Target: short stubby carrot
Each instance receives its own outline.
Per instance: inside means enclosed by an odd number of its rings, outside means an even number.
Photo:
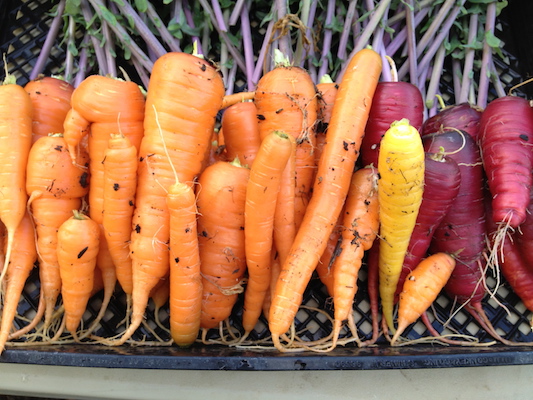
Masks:
[[[184,183],[176,183],[170,187],[167,199],[170,216],[170,291],[169,295],[170,329],[172,339],[179,347],[188,347],[197,339],[200,328],[202,299],[202,281],[200,267],[200,256],[197,229],[197,209],[195,193],[191,187]]]
[[[394,331],[393,316],[394,296],[401,272],[404,259],[416,221],[422,200],[424,185],[425,155],[420,134],[407,120],[403,119],[392,124],[386,132],[381,142],[378,160],[378,170],[380,177],[378,186],[380,229],[379,235],[382,240],[379,257],[379,280],[380,296],[383,314],[388,327]]]
[[[319,164],[313,188],[313,193],[302,222],[288,256],[282,266],[270,309],[269,326],[274,343],[282,352],[285,348],[279,341],[280,336],[288,331],[301,304],[304,291],[318,263],[339,216],[345,200],[359,150],[373,96],[381,71],[381,57],[373,50],[365,49],[356,53],[349,62],[347,71],[339,84],[337,95],[328,129],[325,146]]]
[[[67,220],[59,227],[57,237],[57,255],[62,283],[61,290],[63,304],[65,312],[65,328],[77,339],[77,330],[93,289],[94,273],[99,246],[100,229],[99,224],[74,209],[74,215]]]
[[[247,183],[250,175],[250,170],[238,164],[219,161],[205,169],[199,178],[197,198],[198,212],[198,234],[203,289],[202,304],[201,329],[210,329],[216,327],[230,315],[240,293],[244,290],[244,278],[246,271],[245,236],[244,230],[245,222],[245,207]]]
[[[27,194],[25,189],[26,171],[28,156],[32,142],[32,129],[33,107],[29,95],[20,85],[16,84],[14,77],[9,74],[0,86],[0,213],[0,219],[6,228],[8,243],[5,253],[5,265],[9,265],[9,261],[12,250],[15,231],[23,218],[26,211]],[[7,268],[4,268],[0,275],[0,283],[4,278]]]
[[[243,327],[247,336],[254,328],[261,314],[263,302],[270,284],[271,272],[271,253],[273,246],[275,215],[282,176],[286,166],[294,150],[294,139],[283,131],[273,131],[264,138],[250,170],[250,176],[247,184],[245,210],[245,226],[244,224],[246,262],[248,274],[248,281],[244,295]]]
[[[398,325],[395,333],[391,340],[391,344],[394,344],[399,337],[409,325],[413,323],[428,309],[438,296],[450,277],[455,267],[456,263],[455,259],[450,255],[446,253],[435,253],[422,260],[407,277],[399,297],[398,316]]]
[[[33,130],[32,141],[34,142],[41,137],[46,136],[51,133],[62,133],[64,121],[68,112],[71,108],[71,97],[75,87],[65,80],[52,76],[41,76],[36,79],[28,82],[24,87],[25,91],[28,93],[32,102],[34,111],[33,122]]]

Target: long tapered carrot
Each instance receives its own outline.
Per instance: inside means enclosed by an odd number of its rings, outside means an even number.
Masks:
[[[169,208],[171,229],[170,230],[170,294],[169,298],[170,320],[170,330],[173,341],[180,347],[187,347],[194,343],[200,330],[202,298],[202,281],[200,271],[200,257],[197,230],[197,209],[195,193],[189,185],[179,182],[170,186],[167,202]]]
[[[381,72],[381,57],[374,50],[364,49],[354,55],[350,61],[347,70],[340,83],[328,130],[326,142],[319,164],[311,199],[287,259],[283,264],[277,284],[270,311],[269,324],[274,343],[280,351],[285,349],[280,343],[279,339],[290,327],[302,301],[303,293],[322,254],[343,206],[358,154],[374,92]]]
[[[0,219],[6,227],[7,237],[7,245],[5,253],[5,266],[9,266],[9,262],[13,246],[15,232],[26,211],[27,194],[25,189],[26,167],[32,140],[32,129],[33,107],[29,95],[21,86],[17,84],[13,76],[7,75],[4,81],[0,86],[0,211]],[[8,268],[4,267],[0,275],[0,282],[2,282]]]
[[[271,271],[271,251],[273,246],[274,230],[274,222],[282,176],[288,162],[294,150],[294,138],[283,131],[274,131],[263,139],[257,155],[251,167],[246,193],[245,216],[245,226],[244,224],[246,260],[249,279],[244,296],[243,328],[245,337],[253,330],[260,316],[265,296],[270,285]]]
[[[144,134],[140,149],[136,206],[133,217],[133,228],[130,247],[132,260],[133,286],[131,323],[124,335],[112,344],[119,345],[128,340],[142,322],[150,291],[169,271],[168,245],[169,241],[169,214],[166,200],[168,189],[177,180],[171,165],[177,165],[178,181],[191,185],[204,166],[204,159],[208,152],[217,114],[221,106],[224,93],[224,85],[220,74],[208,61],[190,54],[178,52],[170,52],[159,58],[154,64],[147,94],[144,121]]]
[[[12,264],[7,272],[5,290],[3,300],[3,306],[0,330],[0,353],[2,353],[9,336],[13,321],[15,317],[21,294],[32,269],[34,268],[37,257],[35,242],[35,229],[29,214],[26,213],[15,234],[14,247],[14,251],[10,262]]]
[[[359,169],[354,173],[343,213],[343,228],[338,254],[332,265],[334,279],[333,288],[334,320],[332,348],[335,348],[343,322],[347,320],[351,323],[351,314],[353,302],[358,289],[357,284],[358,274],[362,264],[364,252],[371,248],[378,233],[379,228],[378,177],[377,169],[373,167]],[[355,326],[351,326],[352,333],[356,336]]]

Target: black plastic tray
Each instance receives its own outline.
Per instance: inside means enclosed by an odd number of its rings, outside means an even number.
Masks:
[[[0,362],[45,365],[122,368],[214,370],[356,370],[454,367],[533,364],[533,353],[530,346],[513,346],[495,345],[483,347],[456,347],[433,343],[391,348],[384,339],[380,339],[375,347],[358,348],[354,345],[340,347],[329,353],[280,353],[274,349],[240,348],[218,345],[195,344],[188,349],[164,346],[135,346],[125,345],[117,348],[91,344],[77,345],[41,345],[9,346],[0,357]],[[19,84],[24,85],[29,79],[29,75],[44,41],[51,19],[47,12],[52,4],[51,0],[29,0],[25,2],[11,1],[3,2],[0,16],[3,20],[0,52],[6,53],[10,72],[16,75]],[[505,339],[526,343],[533,340],[528,310],[504,281],[494,297],[485,299],[484,309],[492,323]],[[433,326],[439,331],[475,336],[481,343],[493,340],[464,310],[459,312],[447,323],[445,331],[443,322],[449,318],[454,303],[442,294],[432,308]],[[304,339],[314,340],[329,334],[332,325],[324,316],[311,310],[302,309],[296,317],[296,328]],[[371,321],[364,268],[360,276],[359,289],[354,305],[357,325],[362,341],[371,337]],[[117,292],[96,334],[110,338],[124,328],[119,324],[125,317],[125,299],[122,293]],[[39,294],[38,274],[35,270],[30,277],[19,306],[18,314],[29,317],[36,311]],[[313,279],[304,296],[304,304],[321,308],[327,312],[331,311],[329,298],[318,279]],[[509,85],[518,82],[525,67],[507,49],[508,45],[504,50],[509,59],[507,64],[498,62],[497,66]],[[141,327],[132,339],[154,341],[153,331],[163,340],[168,340],[168,334],[154,323],[154,311],[152,303],[147,311],[146,321],[154,331]],[[43,72],[48,75],[62,71],[64,49],[57,43]],[[424,325],[417,322],[404,333],[410,339],[418,339],[429,335]],[[85,326],[89,325],[98,312],[101,295],[97,295],[90,303],[84,319]],[[240,329],[242,298],[237,305],[230,322],[236,329]],[[250,339],[264,339],[269,334],[262,320]],[[168,327],[168,309],[164,308],[159,311],[159,320]],[[209,338],[218,339],[218,332],[211,332]],[[508,31],[507,40],[512,40],[514,32]],[[443,80],[443,91],[450,90]]]

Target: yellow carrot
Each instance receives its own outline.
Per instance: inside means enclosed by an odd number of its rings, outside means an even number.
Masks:
[[[424,151],[420,134],[405,118],[393,123],[382,138],[378,162],[378,170],[380,177],[378,188],[378,198],[380,206],[380,236],[382,240],[379,253],[379,289],[383,314],[388,327],[394,332],[393,315],[394,295],[411,235],[415,225],[422,198],[424,179]]]

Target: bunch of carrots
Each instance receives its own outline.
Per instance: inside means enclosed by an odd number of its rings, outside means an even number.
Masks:
[[[354,341],[360,346],[374,345],[382,334],[393,344],[410,343],[400,335],[420,318],[427,325],[432,340],[469,345],[480,344],[470,338],[450,338],[433,328],[427,311],[443,289],[496,340],[518,345],[498,334],[483,311],[481,302],[487,293],[486,269],[501,271],[527,306],[530,302],[524,282],[533,278],[528,262],[531,225],[533,110],[525,99],[510,95],[492,102],[485,110],[463,104],[450,107],[424,122],[421,93],[410,83],[381,81],[382,57],[368,47],[355,53],[338,83],[325,78],[316,87],[308,72],[279,56],[275,68],[263,75],[254,91],[227,95],[218,67],[197,54],[170,52],[156,59],[146,91],[130,80],[97,75],[86,77],[76,88],[56,77],[41,77],[21,87],[7,77],[0,89],[0,147],[5,152],[0,161],[0,214],[2,238],[2,311],[0,349],[7,344],[89,342],[115,346],[133,342],[136,330],[148,326],[144,318],[151,300],[158,310],[168,304],[169,325],[156,321],[172,338],[164,343],[187,348],[196,342],[213,343],[208,331],[219,329],[222,337],[216,342],[243,347],[252,343],[251,334],[262,321],[267,321],[271,345],[283,352],[309,350],[325,352]],[[332,334],[314,341],[301,340],[294,327],[306,288],[316,274],[332,299]],[[373,323],[373,338],[361,341],[353,308],[361,267],[366,267]],[[16,312],[25,283],[34,267],[38,267],[41,293],[36,316],[19,328]],[[98,337],[98,327],[118,291],[126,295],[126,328],[114,337]],[[86,327],[83,316],[93,295],[102,290],[103,297],[97,317]],[[243,297],[242,333],[228,323],[239,297]]]

